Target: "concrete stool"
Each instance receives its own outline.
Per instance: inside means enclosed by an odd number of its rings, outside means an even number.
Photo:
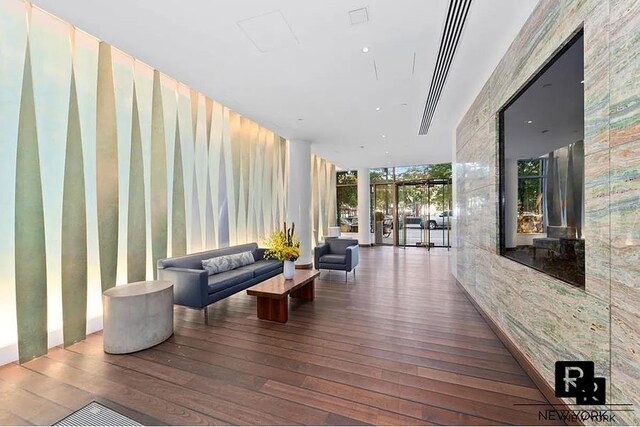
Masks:
[[[143,350],[161,343],[170,337],[173,333],[173,283],[166,281],[144,281],[119,286],[106,290],[103,294],[103,346],[105,352],[115,354],[129,353]]]

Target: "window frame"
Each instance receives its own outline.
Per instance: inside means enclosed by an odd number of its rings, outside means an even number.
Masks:
[[[497,164],[498,170],[498,193],[497,197],[498,203],[497,212],[498,216],[497,229],[496,253],[500,256],[527,267],[553,278],[575,289],[585,290],[586,284],[580,286],[555,276],[547,271],[525,263],[511,257],[507,256],[505,225],[506,211],[506,202],[505,198],[506,190],[505,165],[505,134],[504,115],[505,111],[525,93],[558,59],[582,37],[584,37],[584,28],[581,24],[549,58],[546,63],[529,78],[524,85],[517,90],[500,108],[496,114],[498,139],[498,148],[497,146],[498,158]]]

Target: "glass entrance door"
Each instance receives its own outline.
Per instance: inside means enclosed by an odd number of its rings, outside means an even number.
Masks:
[[[390,245],[394,244],[394,237],[393,232],[394,228],[395,204],[396,206],[393,188],[393,184],[390,183],[386,184],[372,184],[371,205],[372,212],[371,214],[374,237],[374,243],[377,245]]]
[[[425,221],[428,213],[427,194],[427,187],[426,183],[421,182],[419,183],[403,183],[397,185],[397,203],[398,207],[397,214],[397,241],[399,246],[425,246],[427,241],[427,229]]]
[[[427,237],[428,247],[443,247],[450,248],[450,235],[452,210],[451,207],[451,180],[429,180],[426,185],[427,191],[427,205],[428,203],[427,217],[425,221],[427,232]]]

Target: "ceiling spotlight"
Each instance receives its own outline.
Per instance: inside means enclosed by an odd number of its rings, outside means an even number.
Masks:
[[[386,135],[382,134],[381,136],[382,138],[386,138]]]
[[[528,120],[527,122],[528,124],[532,124],[534,122],[532,120]]]
[[[388,150],[387,152],[386,150],[385,154],[389,154]]]
[[[362,53],[367,53],[369,52],[369,48],[365,46],[365,47],[362,48]]]
[[[380,111],[381,108],[380,107],[376,107],[376,111]]]

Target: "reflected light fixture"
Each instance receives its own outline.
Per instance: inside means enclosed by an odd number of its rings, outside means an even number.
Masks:
[[[528,120],[527,122],[528,124],[532,124],[534,122],[532,120]]]

